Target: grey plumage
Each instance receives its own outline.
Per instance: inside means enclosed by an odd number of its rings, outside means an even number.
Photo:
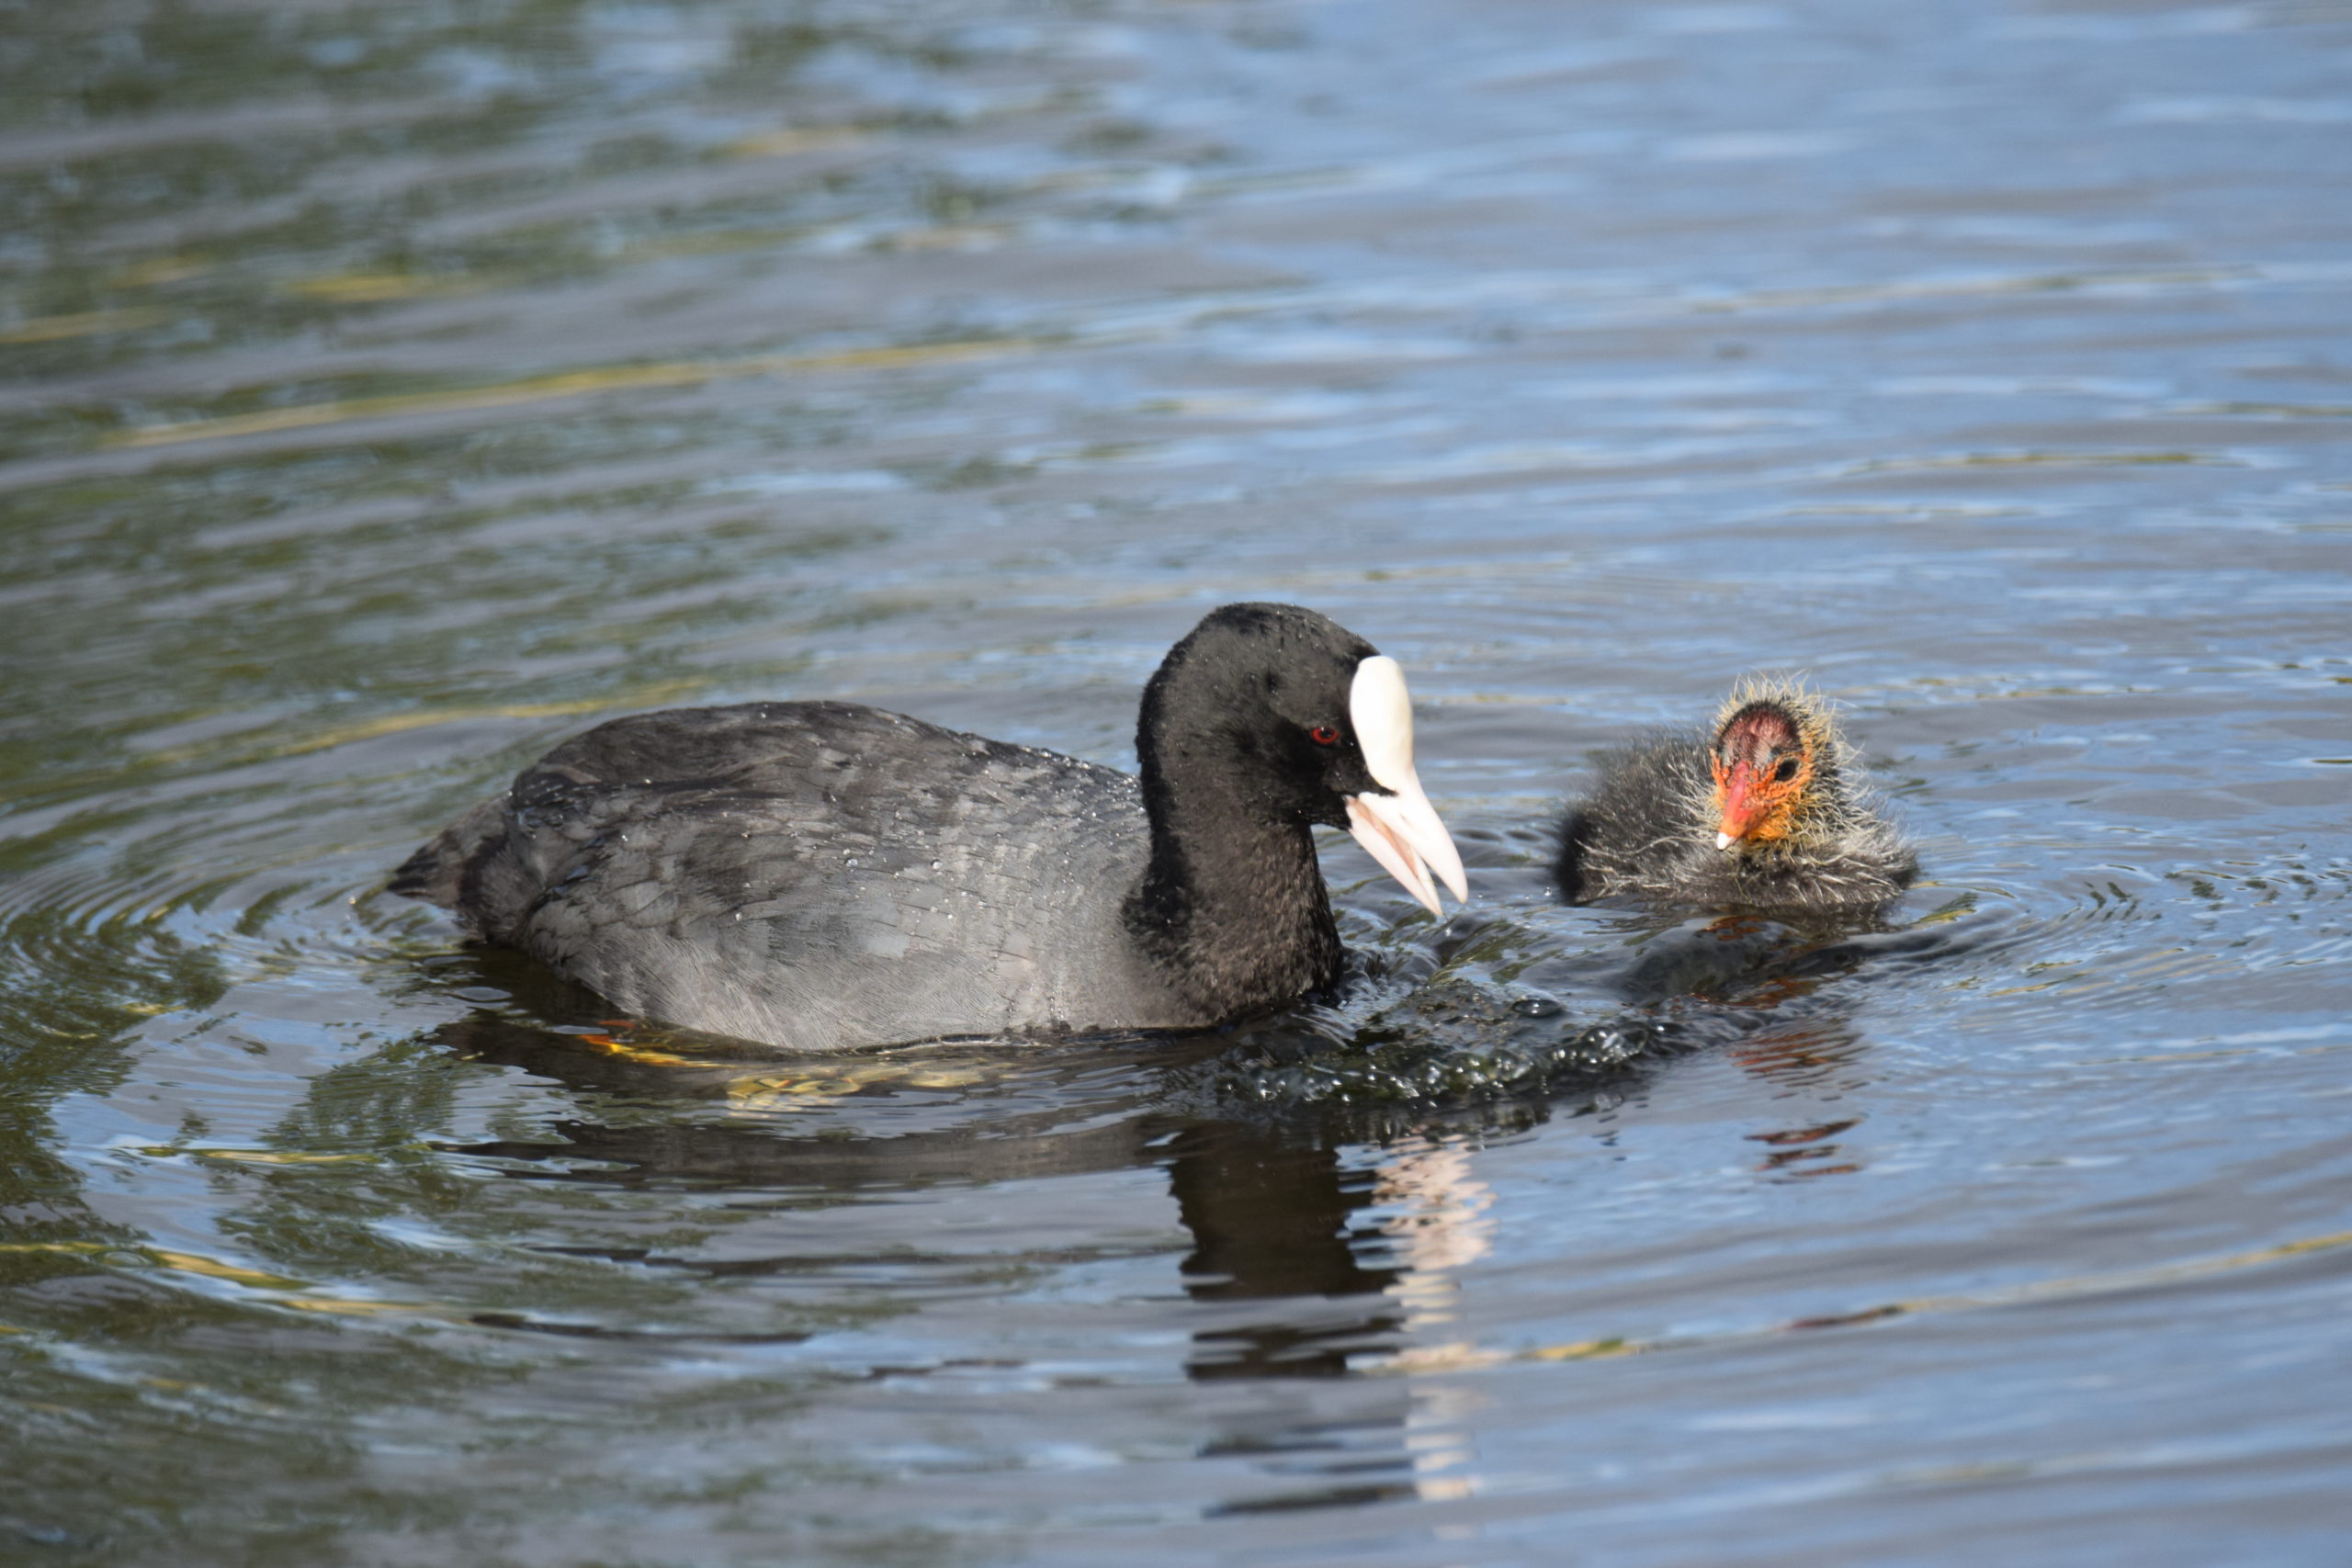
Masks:
[[[563,744],[411,857],[391,887],[449,908],[485,940],[524,950],[632,1014],[802,1051],[944,1037],[1197,1027],[1277,1004],[1336,980],[1342,957],[1310,838],[1314,823],[1342,820],[1343,795],[1374,787],[1353,743],[1317,745],[1301,728],[1344,723],[1350,676],[1373,648],[1320,616],[1290,606],[1240,605],[1216,612],[1173,650],[1146,693],[1140,739],[1146,778],[842,702],[791,702],[650,713],[612,721]]]
[[[458,908],[488,940],[527,951],[628,1012],[798,1049],[822,1049],[849,1038],[885,1041],[1062,1026],[1086,1017],[1097,1027],[1144,1027],[1184,1021],[1155,978],[1100,939],[1117,929],[1117,901],[1141,876],[1148,842],[1138,787],[1132,777],[1067,757],[965,735],[878,710],[820,701],[659,712],[616,720],[566,743],[421,852],[393,886]]]

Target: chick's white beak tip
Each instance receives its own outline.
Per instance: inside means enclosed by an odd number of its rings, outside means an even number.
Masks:
[[[1729,851],[1736,841],[1732,835],[1719,831],[1715,837],[1715,847],[1720,851]]]

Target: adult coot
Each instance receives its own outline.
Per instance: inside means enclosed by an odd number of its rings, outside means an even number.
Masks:
[[[1310,835],[1315,824],[1342,825],[1433,912],[1440,909],[1429,869],[1465,897],[1461,860],[1415,776],[1408,697],[1399,665],[1327,617],[1293,605],[1243,603],[1216,609],[1173,649],[1145,688],[1138,726],[1139,776],[851,704],[796,702],[654,712],[610,721],[559,747],[405,862],[390,887],[448,908],[486,941],[524,950],[633,1015],[800,1050],[964,1036],[1207,1026],[1280,1004],[1337,981],[1343,958]]]
[[[1656,904],[1823,909],[1883,904],[1917,876],[1917,857],[1883,814],[1826,702],[1792,682],[1750,677],[1736,687],[1709,732],[1657,739],[1603,757],[1593,792],[1566,813],[1555,874],[1572,902],[1627,897]]]

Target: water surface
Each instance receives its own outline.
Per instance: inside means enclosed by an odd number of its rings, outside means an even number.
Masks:
[[[2338,1562],[2352,1513],[2352,10],[2332,2],[1703,5],[1399,0],[278,6],[220,2],[0,12],[0,1556],[39,1563],[1168,1563]],[[1338,839],[1325,859],[1368,977],[1345,1005],[1194,1040],[760,1061],[639,1029],[379,888],[402,854],[552,742],[603,716],[671,703],[836,695],[1125,765],[1139,682],[1204,609],[1239,596],[1311,603],[1405,661],[1419,698],[1423,778],[1466,851],[1477,900],[1441,925]],[[1885,930],[1836,937],[1562,908],[1544,886],[1550,822],[1596,746],[1705,716],[1737,672],[1800,669],[1836,698],[1928,867]]]

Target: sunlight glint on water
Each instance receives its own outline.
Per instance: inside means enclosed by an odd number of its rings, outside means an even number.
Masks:
[[[2347,14],[2338,6],[1257,4],[714,4],[28,10],[0,29],[0,1361],[7,1379],[0,1558],[38,1562],[1464,1562],[1795,1561],[2334,1562],[2352,1517],[2344,1404],[2352,931]],[[1127,766],[1139,682],[1206,606],[1238,597],[1305,601],[1369,637],[1411,672],[1422,779],[1464,847],[1477,901],[1440,928],[1337,836],[1324,858],[1367,976],[1344,1002],[1203,1040],[1053,1048],[915,1047],[793,1061],[640,1028],[379,888],[410,848],[559,739],[603,716],[672,704],[836,695]],[[1890,930],[1833,934],[1562,908],[1546,887],[1553,821],[1592,748],[1705,716],[1736,673],[1799,669],[1836,699],[1928,867]]]

